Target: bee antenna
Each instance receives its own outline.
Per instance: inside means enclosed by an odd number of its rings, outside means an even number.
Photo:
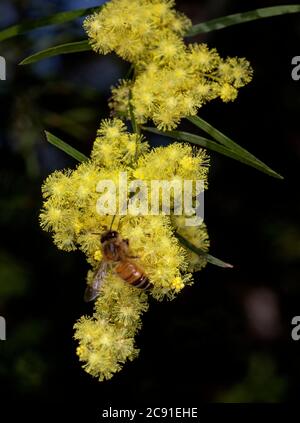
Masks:
[[[119,229],[121,221],[124,217],[125,216],[121,217],[120,218],[118,223],[117,232]]]
[[[109,229],[111,232],[112,228],[112,227],[116,217],[116,215],[114,215],[111,222],[110,229]]]

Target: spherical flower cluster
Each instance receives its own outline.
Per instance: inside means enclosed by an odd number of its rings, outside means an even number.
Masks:
[[[187,179],[191,181],[202,180],[207,184],[208,160],[203,150],[195,150],[189,145],[174,143],[167,147],[161,147],[150,150],[148,144],[139,135],[128,133],[124,124],[119,119],[103,120],[89,160],[81,164],[74,170],[55,172],[47,178],[43,186],[44,205],[41,214],[41,225],[46,230],[52,232],[55,244],[61,249],[68,251],[79,249],[83,251],[92,269],[88,274],[87,283],[91,284],[102,257],[100,234],[112,225],[112,215],[99,214],[96,207],[99,196],[97,186],[100,181],[108,180],[115,181],[117,200],[120,194],[120,173],[126,172],[128,186],[131,181],[142,180],[149,188],[153,180],[165,180],[170,181]],[[141,325],[140,314],[147,309],[147,294],[127,284],[117,276],[112,267],[108,273],[95,306],[93,318],[82,317],[75,325],[76,332],[75,338],[79,340],[78,354],[87,371],[101,380],[109,378],[119,369],[126,360],[134,358],[137,353],[134,343],[134,336]],[[186,285],[192,282],[191,270],[195,268],[192,256],[180,243],[176,236],[172,213],[171,207],[171,215],[153,215],[129,214],[116,217],[115,221],[122,238],[128,238],[130,250],[137,260],[154,287],[148,293],[158,300],[165,298],[172,299]],[[202,225],[196,232],[187,230],[184,234],[192,242],[196,242],[205,252],[208,248],[206,228]],[[184,221],[180,219],[179,226],[183,231],[185,226]]]
[[[143,137],[135,133],[130,134],[127,132],[125,124],[119,119],[112,120],[104,120],[102,123],[97,135],[98,135],[94,143],[91,155],[93,163],[108,169],[125,169],[134,165],[137,158],[147,152],[149,148],[148,143],[143,138]]]
[[[174,129],[184,117],[196,115],[200,107],[207,102],[217,98],[225,102],[236,100],[238,89],[247,84],[252,79],[252,70],[248,61],[242,58],[232,58],[222,59],[214,48],[210,50],[206,44],[193,44],[185,45],[183,37],[190,24],[189,19],[173,11],[174,2],[166,0],[113,0],[105,5],[103,9],[86,20],[85,25],[92,46],[95,50],[105,54],[114,51],[120,56],[134,65],[134,79],[122,81],[117,87],[113,88],[110,104],[113,114],[122,117],[129,117],[129,103],[131,102],[138,123],[144,123],[151,119],[158,128],[164,130]]]
[[[79,345],[77,349],[77,354],[79,358],[84,364],[85,370],[92,375],[99,378],[100,381],[111,378],[115,372],[121,370],[123,364],[128,360],[132,360],[138,355],[138,351],[135,346],[134,336],[141,325],[140,315],[148,309],[147,299],[147,295],[143,292],[133,289],[122,281],[115,275],[109,274],[103,286],[101,295],[96,302],[94,316],[90,317],[83,316],[75,325],[75,339],[79,341]]]

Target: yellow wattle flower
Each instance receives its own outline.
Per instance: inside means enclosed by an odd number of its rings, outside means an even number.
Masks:
[[[194,182],[202,180],[206,189],[209,161],[205,151],[180,143],[152,149],[140,134],[129,134],[123,121],[134,116],[138,125],[151,120],[161,130],[175,129],[183,118],[195,115],[204,104],[217,98],[225,102],[236,100],[239,89],[251,80],[252,70],[247,60],[238,58],[221,58],[216,50],[204,44],[185,44],[183,38],[192,23],[188,18],[175,10],[173,0],[111,0],[98,12],[87,18],[84,23],[92,48],[102,54],[113,52],[132,64],[132,80],[123,80],[113,89],[109,105],[115,118],[102,120],[89,160],[73,170],[55,172],[47,178],[43,186],[44,205],[40,215],[42,228],[52,233],[54,242],[61,249],[67,251],[81,249],[92,269],[87,273],[87,283],[91,284],[102,259],[101,243],[99,233],[112,226],[112,217],[109,213],[99,215],[96,207],[99,196],[97,186],[100,181],[109,180],[115,183],[117,204],[120,198],[120,172],[127,174],[127,186],[139,178],[149,189],[153,181],[166,180],[173,183],[184,180]],[[126,360],[133,360],[138,354],[134,338],[141,325],[141,315],[148,309],[148,294],[158,300],[174,298],[185,286],[192,283],[192,272],[200,269],[206,265],[206,258],[197,256],[179,243],[179,234],[204,252],[208,251],[209,241],[205,225],[188,227],[186,215],[177,216],[174,212],[178,193],[173,193],[171,215],[136,215],[129,213],[116,219],[121,237],[130,239],[130,249],[134,255],[139,257],[139,263],[153,286],[149,293],[142,292],[121,280],[110,267],[95,305],[93,317],[82,317],[75,325],[75,338],[79,343],[77,354],[86,371],[100,380],[109,379],[121,369]],[[147,199],[151,204],[151,195],[146,193]]]
[[[84,25],[94,50],[103,54],[114,51],[125,60],[131,62],[134,68],[134,76],[132,81],[122,81],[112,89],[112,96],[109,103],[113,115],[123,118],[130,118],[130,101],[133,108],[137,122],[142,124],[151,119],[159,129],[164,131],[175,129],[183,118],[197,114],[198,110],[207,102],[219,97],[223,102],[234,101],[238,94],[238,89],[249,83],[252,77],[252,70],[247,60],[243,58],[232,58],[222,59],[215,48],[209,48],[205,43],[185,45],[183,38],[191,23],[187,17],[175,11],[173,1],[163,0],[112,0],[104,5],[101,11],[87,18]]]
[[[208,158],[203,150],[197,150],[186,144],[174,143],[167,147],[160,147],[150,150],[147,142],[140,135],[128,133],[123,122],[117,119],[102,122],[89,160],[79,165],[73,170],[55,172],[47,178],[43,186],[44,205],[40,215],[42,227],[53,234],[53,240],[59,248],[68,251],[79,249],[84,253],[92,270],[88,272],[87,282],[91,284],[102,257],[100,235],[112,222],[112,216],[98,214],[96,206],[99,195],[97,188],[98,182],[108,179],[114,181],[118,188],[120,181],[120,172],[127,172],[128,184],[137,178],[143,180],[150,189],[152,180],[181,181],[185,178],[194,181],[200,178],[206,182],[208,170]],[[148,309],[148,294],[159,300],[172,299],[188,284],[192,284],[190,254],[179,242],[174,232],[176,228],[172,220],[172,216],[156,215],[137,216],[130,214],[115,218],[121,237],[129,239],[132,254],[139,257],[138,261],[154,287],[147,294],[127,284],[114,273],[113,269],[109,270],[99,297],[95,304],[93,317],[82,317],[75,325],[75,338],[79,343],[77,354],[86,371],[101,380],[108,379],[121,369],[126,360],[135,358],[138,353],[134,340],[136,333],[141,327],[141,315]],[[198,228],[198,236],[207,239],[205,226]],[[110,146],[112,153],[106,156],[103,152]],[[181,231],[185,221],[180,221]],[[117,201],[119,198],[119,190],[117,190]],[[151,198],[149,189],[149,204]]]

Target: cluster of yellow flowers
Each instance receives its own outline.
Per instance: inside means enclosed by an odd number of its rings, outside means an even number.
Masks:
[[[200,107],[207,102],[219,97],[222,101],[226,102],[236,100],[238,89],[250,82],[252,75],[252,70],[247,60],[243,58],[232,58],[222,59],[214,48],[210,50],[206,44],[185,44],[182,38],[191,25],[190,19],[172,9],[175,1],[169,0],[112,0],[106,4],[100,12],[94,14],[85,21],[84,26],[90,38],[91,45],[95,50],[105,54],[113,51],[126,60],[132,63],[134,70],[134,80],[123,80],[117,87],[113,88],[110,105],[114,114],[121,117],[129,117],[129,102],[133,107],[136,119],[140,123],[144,123],[151,119],[158,128],[164,130],[174,129],[179,123],[182,118],[195,115]]]
[[[195,150],[189,145],[174,143],[167,147],[161,147],[150,150],[148,145],[140,135],[128,133],[123,122],[119,119],[103,120],[91,154],[91,159],[79,165],[75,170],[57,171],[48,177],[43,186],[44,205],[41,214],[41,224],[43,228],[53,233],[54,242],[61,249],[69,251],[79,248],[84,252],[92,268],[88,273],[87,282],[91,284],[102,257],[100,235],[112,222],[112,216],[99,214],[96,207],[99,196],[97,186],[99,182],[108,179],[114,181],[118,189],[120,181],[120,172],[127,172],[127,184],[134,180],[139,179],[150,185],[152,180],[204,180],[206,185],[208,169],[208,160],[204,150]],[[110,270],[103,286],[100,296],[95,305],[95,312],[92,318],[83,317],[75,325],[76,332],[75,336],[79,341],[78,355],[85,364],[85,370],[102,380],[111,377],[113,373],[120,369],[125,360],[134,358],[137,353],[134,344],[135,333],[140,327],[140,314],[147,309],[147,295],[136,288],[129,286]],[[121,237],[130,239],[130,250],[135,255],[151,282],[153,287],[149,293],[158,300],[165,298],[171,299],[186,285],[192,282],[191,271],[197,269],[191,255],[179,242],[175,234],[175,230],[206,252],[208,248],[207,232],[205,226],[185,228],[185,220],[179,216],[149,215],[132,215],[128,214],[116,219]],[[198,264],[205,265],[204,257]],[[120,194],[117,188],[117,201]],[[175,227],[172,220],[176,221]]]
[[[111,0],[104,5],[100,12],[88,17],[85,21],[84,25],[91,39],[92,46],[95,50],[105,54],[114,51],[124,59],[133,63],[150,61],[148,55],[151,51],[153,56],[163,54],[172,57],[174,49],[173,44],[166,45],[165,49],[162,40],[174,39],[175,44],[191,25],[191,21],[185,16],[179,13],[173,9],[174,4],[174,0]]]
[[[95,311],[93,317],[89,317],[83,316],[75,325],[75,338],[80,342],[77,351],[80,361],[85,362],[84,367],[87,372],[94,376],[99,378],[100,381],[111,378],[115,372],[121,370],[123,364],[128,360],[132,360],[138,355],[138,351],[135,346],[134,335],[141,326],[140,314],[148,309],[147,296],[144,292],[130,287],[113,274],[109,274],[107,280],[102,289],[102,292],[95,305]],[[92,278],[92,271],[88,277]]]
[[[204,103],[218,97],[225,102],[235,100],[239,88],[250,82],[252,71],[246,59],[233,58],[221,59],[217,51],[204,44],[185,44],[183,38],[192,23],[188,18],[174,10],[174,0],[110,0],[101,10],[85,20],[84,26],[90,38],[91,45],[96,51],[106,54],[113,51],[132,64],[133,80],[122,80],[117,87],[113,88],[110,103],[115,118],[102,121],[89,159],[81,164],[74,170],[58,171],[49,176],[43,186],[44,205],[41,214],[41,225],[46,230],[52,232],[54,241],[58,248],[69,251],[79,248],[84,253],[91,268],[87,276],[87,284],[92,284],[103,257],[100,235],[108,228],[117,229],[123,239],[129,239],[129,247],[153,287],[146,293],[124,282],[110,266],[95,304],[93,317],[81,317],[75,325],[75,337],[79,342],[77,353],[86,371],[102,380],[111,378],[125,362],[136,357],[135,336],[141,325],[141,315],[148,309],[148,294],[159,300],[166,298],[171,299],[187,285],[192,283],[192,272],[199,270],[206,265],[205,254],[197,255],[185,246],[191,244],[204,253],[209,249],[209,243],[205,225],[188,226],[186,218],[192,218],[192,213],[178,214],[175,210],[182,195],[182,188],[172,191],[170,213],[134,213],[129,209],[116,218],[109,213],[99,213],[97,206],[99,200],[98,183],[107,180],[114,182],[116,196],[115,201],[119,204],[124,183],[122,175],[126,174],[126,187],[129,192],[131,184],[138,180],[147,188],[143,195],[147,197],[148,205],[152,203],[152,181],[162,180],[174,184],[185,181],[192,182],[192,196],[195,201],[197,181],[201,180],[207,189],[208,158],[203,150],[193,148],[188,144],[174,143],[166,147],[151,148],[140,133],[129,133],[121,118],[130,119],[134,130],[151,119],[159,129],[168,130],[175,128],[182,118],[194,115]],[[141,200],[134,197],[127,198],[127,205]],[[163,205],[163,199],[159,196],[159,206]]]

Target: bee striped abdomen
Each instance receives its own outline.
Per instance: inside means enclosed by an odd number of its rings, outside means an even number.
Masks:
[[[144,290],[148,289],[152,286],[148,278],[143,272],[135,263],[128,261],[122,261],[117,265],[116,270],[115,268],[117,274],[125,281],[130,284],[136,287]]]

